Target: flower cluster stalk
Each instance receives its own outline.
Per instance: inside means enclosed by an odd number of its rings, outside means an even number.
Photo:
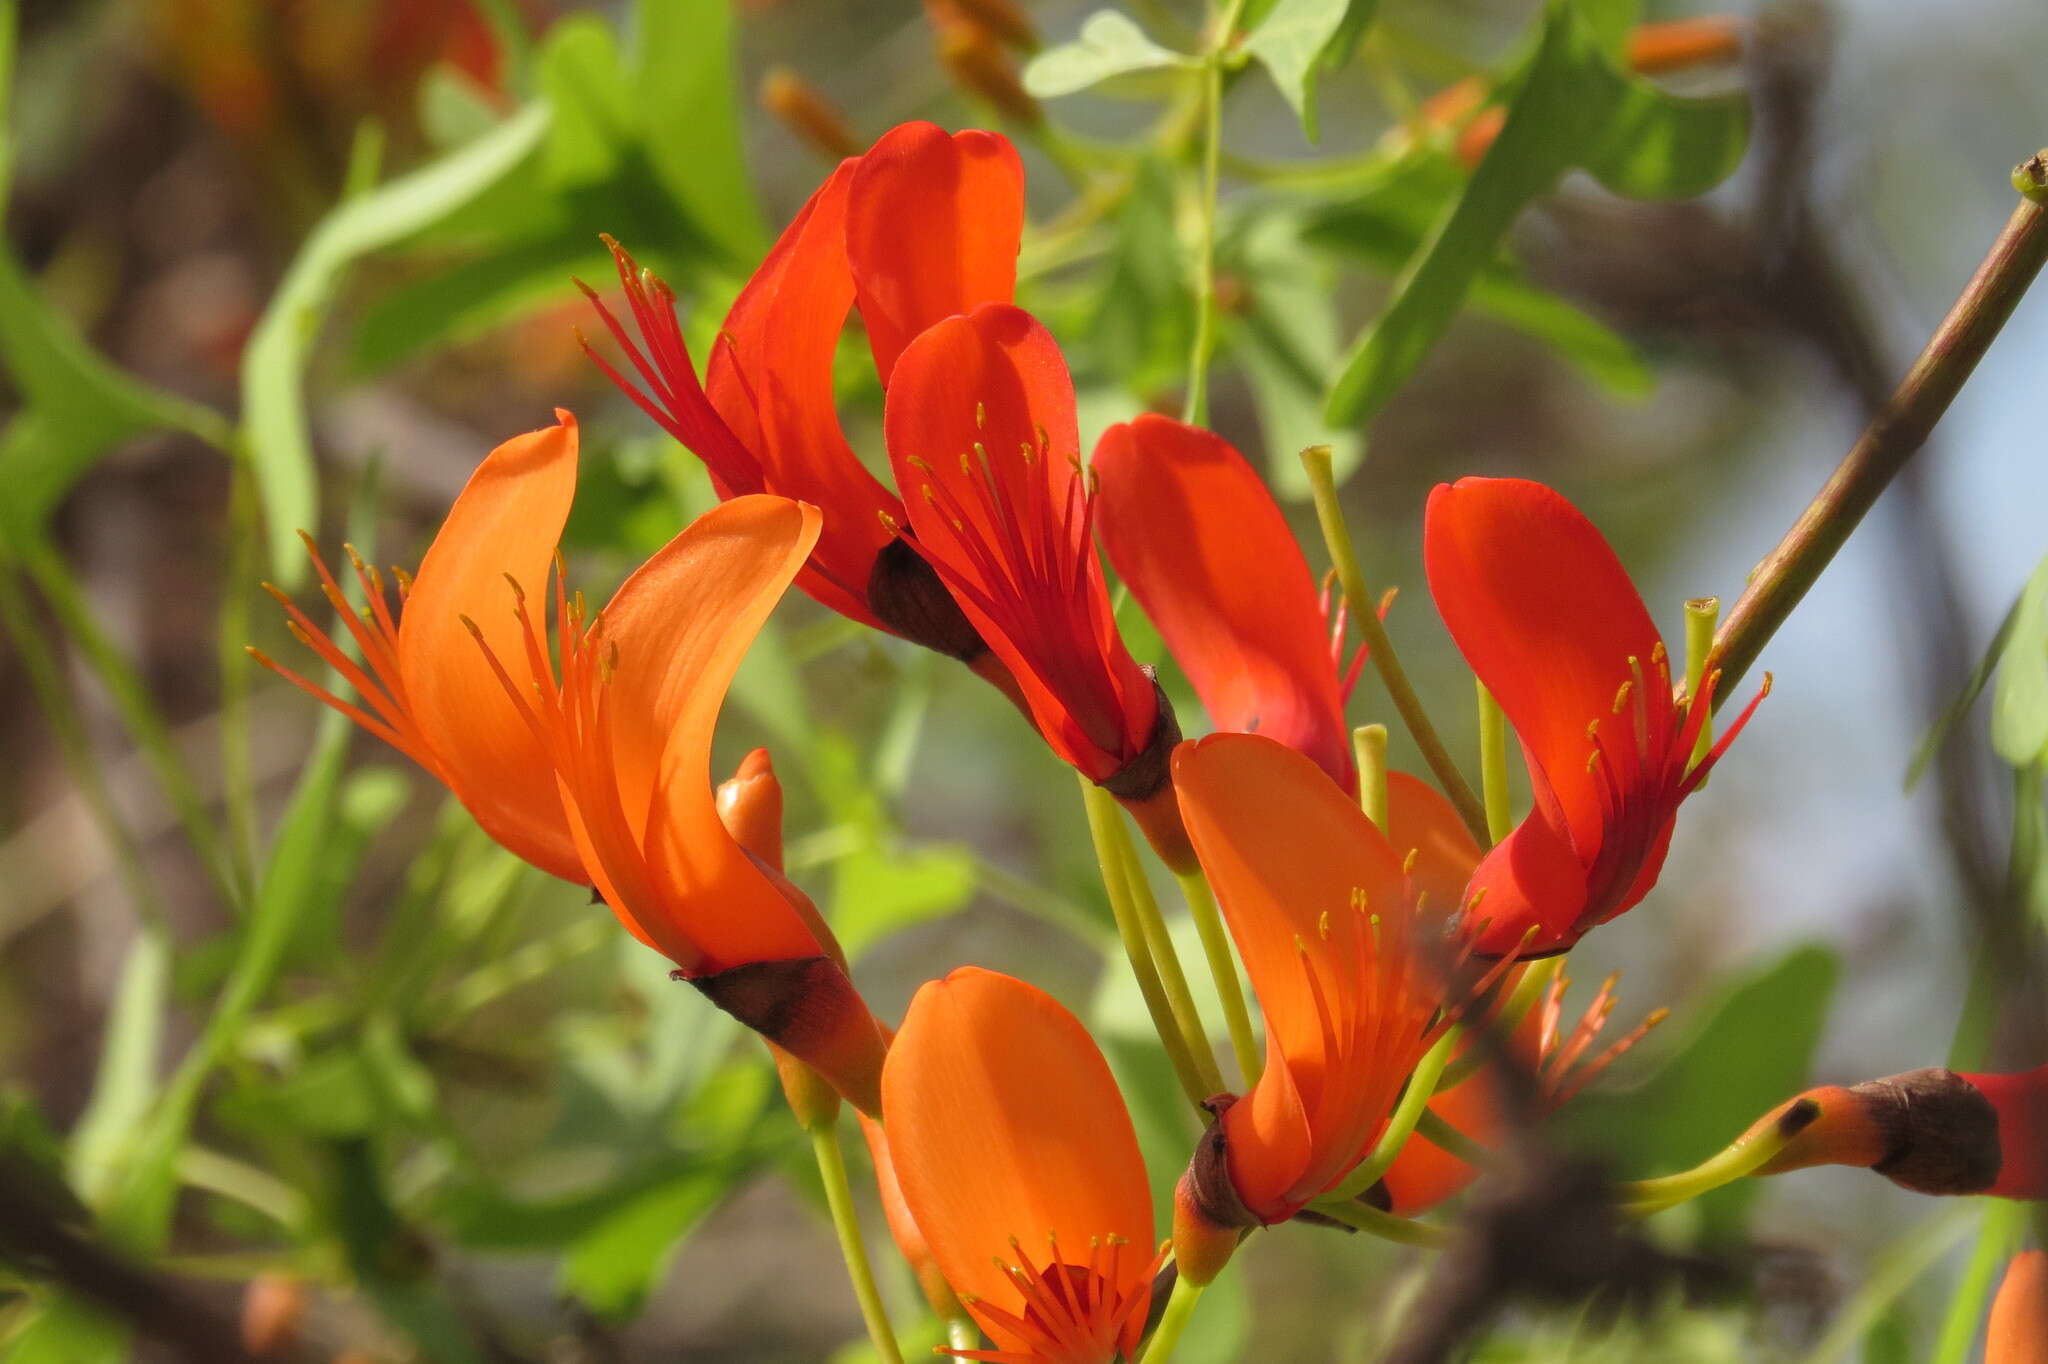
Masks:
[[[1197,867],[1176,874],[1198,932],[1219,999],[1245,1091],[1257,1083],[1261,1068],[1261,1059],[1238,974],[1235,955],[1214,896],[1204,873]]]
[[[868,1335],[882,1364],[902,1364],[902,1357],[876,1283],[858,1223],[835,1119],[816,1123],[808,1132],[839,1245]]]
[[[1491,842],[1497,843],[1508,835],[1514,825],[1508,779],[1507,724],[1499,703],[1485,685],[1475,677],[1483,799],[1487,831]]]

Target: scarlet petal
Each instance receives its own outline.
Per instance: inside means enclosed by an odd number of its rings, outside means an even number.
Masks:
[[[1029,1344],[985,1311],[990,1306],[1021,1317],[1023,1295],[994,1259],[1016,1264],[1019,1253],[1041,1267],[1054,1245],[1067,1264],[1086,1265],[1096,1239],[1106,1269],[1111,1238],[1123,1238],[1115,1292],[1133,1292],[1151,1260],[1154,1228],[1149,1188],[1134,1129],[1108,1066],[1080,1021],[1042,991],[1013,978],[969,966],[919,988],[882,1074],[883,1118],[902,1196],[940,1269],[1001,1349],[1023,1349]]]
[[[1151,739],[1157,708],[1153,687],[1119,640],[1090,535],[1071,380],[1055,341],[1031,315],[1006,304],[989,304],[930,326],[901,354],[891,382],[885,413],[886,444],[921,547],[982,637],[1014,674],[1037,726],[1062,758],[1097,781],[1119,772]]]
[[[891,538],[877,513],[903,520],[902,504],[864,466],[840,428],[833,385],[833,361],[854,290],[845,243],[848,192],[857,162],[848,161],[819,188],[782,235],[732,307],[707,367],[705,388],[719,415],[762,464],[766,491],[809,501],[826,511],[825,528],[800,584],[826,606],[870,625],[878,625],[865,606],[866,583],[876,555]]]
[[[1446,913],[1456,910],[1482,852],[1455,807],[1436,788],[1407,772],[1388,773],[1388,815],[1387,842],[1405,858],[1412,851],[1416,857],[1410,876],[1431,905]]]
[[[578,430],[573,415],[558,410],[558,424],[503,442],[482,462],[459,495],[415,575],[398,628],[398,661],[410,709],[444,766],[451,787],[492,838],[525,860],[564,880],[584,880],[583,866],[572,841],[547,756],[514,706],[461,618],[472,619],[495,654],[524,679],[525,634],[514,618],[514,579],[539,611],[549,581],[551,561],[575,491]]]
[[[819,954],[821,947],[799,913],[727,831],[716,810],[710,767],[711,739],[719,710],[741,658],[817,539],[820,514],[813,506],[759,494],[727,501],[701,516],[627,579],[604,611],[604,635],[619,651],[609,682],[618,806],[643,847],[649,879],[648,903],[619,904],[659,943],[680,938],[705,959],[705,970]]]
[[[2002,1161],[1997,1179],[1988,1192],[1994,1195],[2025,1200],[2048,1199],[2048,1064],[2030,1071],[2013,1074],[1970,1074],[1963,1077],[1983,1093],[1997,1114]]]
[[[1212,433],[1154,414],[1106,430],[1091,461],[1100,482],[1097,529],[1112,564],[1153,620],[1219,730],[1261,733],[1311,757],[1343,788],[1355,791],[1355,769],[1315,582],[1291,529],[1258,475],[1234,448]]]
[[[1430,590],[1446,626],[1475,673],[1499,701],[1531,760],[1547,777],[1581,857],[1590,860],[1603,832],[1599,787],[1586,762],[1593,749],[1587,725],[1598,719],[1617,766],[1626,767],[1634,742],[1628,717],[1613,714],[1618,688],[1634,679],[1628,660],[1638,659],[1646,703],[1666,715],[1672,705],[1668,680],[1659,686],[1651,658],[1661,639],[1623,566],[1594,526],[1562,496],[1542,484],[1518,479],[1468,478],[1432,491],[1425,520],[1425,558]]]
[[[1587,874],[1573,848],[1570,834],[1551,808],[1540,805],[1485,856],[1472,876],[1465,900],[1471,922],[1478,930],[1475,951],[1496,957],[1518,950],[1526,954],[1549,953],[1576,941],[1588,895]]]
[[[1012,300],[1023,217],[1024,173],[1014,147],[1001,135],[972,129],[952,136],[928,122],[902,124],[883,136],[856,164],[846,216],[845,247],[878,372],[886,386],[902,350],[930,324],[985,303]]]

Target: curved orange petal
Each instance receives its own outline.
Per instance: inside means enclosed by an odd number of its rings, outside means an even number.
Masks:
[[[2034,1249],[2016,1256],[2010,1264],[1993,1305],[1987,1331],[1985,1364],[2048,1364],[2048,1251]]]
[[[1532,762],[1546,777],[1582,857],[1590,861],[1599,844],[1603,824],[1599,784],[1588,768],[1590,723],[1599,720],[1615,766],[1626,767],[1636,748],[1630,725],[1614,714],[1619,689],[1631,681],[1652,711],[1652,732],[1667,728],[1672,702],[1668,675],[1659,686],[1653,660],[1663,658],[1662,640],[1620,561],[1595,527],[1561,495],[1539,483],[1516,479],[1467,478],[1433,490],[1426,511],[1424,546],[1429,587],[1446,626],[1472,669],[1498,699]]]
[[[1362,811],[1311,760],[1264,736],[1223,734],[1178,746],[1173,759],[1174,780],[1191,842],[1218,898],[1267,1022],[1267,1065],[1248,1103],[1252,1116],[1228,1126],[1232,1173],[1266,1202],[1246,1204],[1267,1221],[1284,1217],[1341,1177],[1362,1154],[1423,1047],[1426,1024],[1441,996],[1416,969],[1413,908],[1400,857]],[[1306,1165],[1290,1171],[1299,1155],[1286,1118],[1292,1105],[1259,1091],[1291,1084],[1309,1121],[1312,1148]]]
[[[1050,1255],[1085,1268],[1092,1254],[1119,1297],[1140,1289],[1152,1258],[1154,1227],[1149,1187],[1134,1129],[1107,1063],[1081,1023],[1043,991],[1005,975],[968,966],[919,988],[883,1069],[883,1116],[900,1191],[931,1253],[970,1311],[1002,1349],[1027,1348],[1030,1342],[1012,1323],[1025,1313],[1025,1296],[996,1259],[1015,1264],[1020,1255],[1042,1269]],[[1113,1340],[1124,1323],[1106,1322]]]
[[[1280,509],[1248,462],[1220,436],[1150,413],[1105,431],[1091,461],[1100,483],[1097,530],[1113,566],[1152,619],[1219,730],[1261,733],[1308,755],[1346,790],[1356,790],[1356,773],[1328,636],[1311,571]]]
[[[1417,889],[1441,912],[1448,913],[1460,907],[1474,869],[1483,853],[1456,809],[1434,786],[1411,774],[1397,771],[1388,773],[1388,815],[1387,842],[1405,858],[1412,852],[1415,859],[1410,875]]]
[[[845,244],[859,307],[879,374],[886,386],[902,350],[930,324],[987,302],[1009,302],[1013,296],[1024,206],[1024,169],[1012,144],[999,134],[972,129],[952,136],[931,123],[913,121],[890,130],[860,159],[853,174],[845,224]]]
[[[1149,744],[1157,714],[1156,691],[1118,638],[1089,524],[1091,500],[1078,465],[1079,440],[1072,383],[1056,342],[1032,315],[1006,304],[986,304],[965,315],[941,320],[916,338],[897,361],[884,412],[888,449],[920,547],[985,641],[1014,674],[1039,730],[1062,758],[1098,782],[1120,770]]]
[[[845,243],[848,191],[858,163],[849,159],[816,191],[779,239],[733,305],[707,367],[705,390],[720,416],[761,463],[765,491],[811,502],[827,512],[826,523],[799,585],[829,608],[879,628],[866,603],[867,584],[876,554],[893,538],[880,516],[903,520],[902,504],[864,465],[845,439],[838,417],[832,371],[839,338],[855,293]]]
[[[747,648],[817,540],[821,513],[814,507],[775,496],[754,495],[723,502],[695,520],[624,582],[603,612],[602,640],[617,650],[606,688],[611,741],[608,791],[580,781],[574,789],[580,820],[621,899],[612,902],[680,963],[702,959],[694,975],[745,963],[817,955],[822,949],[800,914],[726,829],[716,810],[710,766],[713,730],[727,690]],[[624,823],[608,831],[616,845],[604,850],[596,827],[614,808]],[[619,868],[636,844],[641,865]]]
[[[514,618],[515,590],[508,578],[539,601],[573,496],[577,469],[577,426],[572,413],[557,410],[558,425],[509,439],[492,451],[470,478],[428,550],[407,595],[398,630],[398,662],[409,708],[442,763],[446,782],[493,838],[523,859],[564,880],[586,880],[545,753],[503,688],[462,618],[473,619],[484,639],[522,682],[526,677],[525,630]]]

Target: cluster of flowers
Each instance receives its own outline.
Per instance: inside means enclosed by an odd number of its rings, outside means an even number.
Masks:
[[[837,168],[799,213],[730,311],[700,382],[665,286],[614,247],[631,326],[589,292],[626,362],[597,361],[654,420],[706,463],[721,501],[632,574],[600,611],[566,588],[556,547],[577,482],[575,419],[500,445],[470,479],[393,613],[380,574],[350,554],[369,607],[358,614],[323,563],[322,588],[362,656],[357,663],[286,598],[293,631],[360,694],[360,706],[277,668],[442,780],[498,842],[543,871],[594,888],[628,930],[773,1047],[794,1109],[807,1126],[834,1121],[841,1096],[864,1117],[891,1229],[936,1305],[969,1314],[996,1346],[963,1358],[1081,1364],[1135,1356],[1165,1255],[1195,1284],[1214,1277],[1248,1229],[1347,1206],[1408,1218],[1458,1191],[1478,1173],[1462,1156],[1418,1135],[1392,1159],[1367,1162],[1413,1074],[1459,1021],[1491,1020],[1549,1103],[1567,1099],[1615,1049],[1585,1060],[1612,1003],[1605,990],[1577,1028],[1563,1029],[1549,958],[1642,899],[1657,879],[1677,814],[1756,707],[1706,745],[1715,677],[1687,692],[1638,593],[1598,530],[1557,493],[1526,480],[1466,479],[1431,494],[1424,535],[1428,587],[1447,630],[1521,738],[1535,792],[1534,810],[1491,848],[1445,795],[1399,772],[1363,794],[1343,709],[1361,663],[1278,508],[1244,457],[1214,434],[1152,414],[1107,429],[1083,465],[1072,382],[1053,336],[1012,300],[1023,215],[1023,169],[1003,137],[908,124]],[[1212,887],[1265,1020],[1265,1054],[1238,1095],[1216,1094],[1161,1244],[1136,1137],[1107,1064],[1080,1022],[1031,984],[972,967],[923,986],[894,1031],[864,1004],[828,924],[782,870],[781,791],[763,750],[714,791],[709,757],[717,711],[748,643],[791,582],[842,615],[957,658],[1008,696],[1060,758],[1129,808],[1164,862]],[[1932,1191],[2048,1196],[2048,1067],[2019,1077],[1929,1073],[1804,1095],[1744,1139],[1771,1143],[1767,1172],[1823,1161],[1859,1163]],[[841,432],[832,363],[850,309],[857,308],[883,389],[891,489],[868,471]],[[1190,678],[1216,733],[1185,743],[1164,692],[1118,636],[1098,542]],[[1474,1055],[1430,1105],[1473,1154],[1499,1136],[1498,1060]]]

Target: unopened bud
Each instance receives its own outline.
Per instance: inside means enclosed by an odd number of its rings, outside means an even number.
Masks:
[[[860,154],[861,146],[842,113],[813,86],[788,67],[775,66],[764,74],[759,89],[760,107],[782,122],[804,142],[825,157],[835,160]]]
[[[1634,71],[1650,76],[1708,64],[1733,62],[1742,56],[1747,26],[1743,20],[1733,15],[1710,15],[1659,23],[1643,24],[1629,32],[1626,48],[1627,62]]]
[[[1212,1117],[1174,1193],[1173,1238],[1175,1262],[1180,1276],[1200,1286],[1211,1282],[1230,1260],[1245,1231],[1261,1225],[1260,1219],[1245,1206],[1230,1176],[1223,1116],[1237,1101],[1236,1096],[1226,1094],[1212,1097],[1202,1104]]]
[[[2001,1163],[1998,1114],[1982,1092],[1965,1077],[1944,1069],[1929,1068],[1847,1087],[1834,1086],[1813,1090],[1766,1116],[1750,1130],[1753,1137],[1800,1114],[1802,1101],[1817,1105],[1819,1112],[1790,1135],[1779,1153],[1757,1169],[1758,1174],[1775,1174],[1825,1163],[1867,1167],[1912,1191],[1940,1195],[1987,1193],[1998,1180]]]
[[[996,38],[977,22],[947,23],[938,30],[939,58],[957,84],[993,106],[1006,117],[1021,124],[1036,125],[1044,118],[1038,102],[1024,90],[1013,62]]]
[[[758,747],[745,756],[731,778],[717,787],[716,810],[728,833],[753,857],[778,872],[783,869],[783,795],[767,749]]]
[[[244,1291],[241,1308],[240,1331],[243,1344],[248,1353],[259,1358],[284,1354],[297,1343],[299,1326],[305,1314],[307,1303],[306,1291],[300,1280],[281,1272],[266,1272],[249,1281]]]
[[[1035,28],[1015,0],[926,0],[925,7],[929,21],[938,29],[961,23],[971,23],[981,28],[1005,45],[1026,53],[1036,52],[1040,44]]]

